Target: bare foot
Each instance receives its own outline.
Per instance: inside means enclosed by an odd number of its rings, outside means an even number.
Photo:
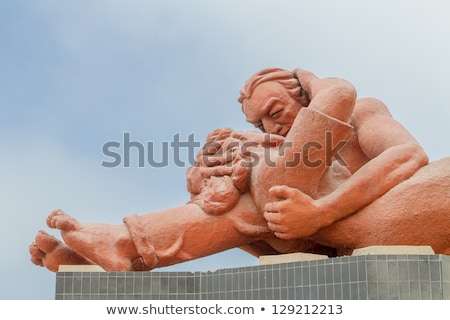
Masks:
[[[61,210],[55,210],[47,217],[47,225],[51,228],[55,228],[61,230],[61,234],[65,244],[80,255],[92,261],[108,271],[129,271],[133,270],[133,266],[132,261],[139,258],[137,251],[126,226],[124,225],[113,225],[97,223],[80,223],[74,218],[68,215]]]
[[[51,235],[44,231],[39,231],[35,238],[35,240],[29,247],[29,251],[31,255],[31,261],[35,264],[39,266],[45,267],[51,271],[57,272],[60,265],[88,265],[93,264],[93,262],[78,254],[62,242]]]

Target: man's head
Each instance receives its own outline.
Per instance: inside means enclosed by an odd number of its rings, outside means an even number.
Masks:
[[[247,80],[240,92],[240,96],[238,100],[242,105],[242,110],[246,116],[246,120],[251,123],[264,132],[274,133],[285,136],[290,129],[297,114],[302,107],[305,107],[310,103],[303,91],[298,80],[293,72],[277,68],[269,68],[260,71]]]

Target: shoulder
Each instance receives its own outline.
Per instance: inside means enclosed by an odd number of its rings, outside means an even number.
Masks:
[[[361,98],[356,101],[352,116],[353,124],[356,126],[367,121],[373,121],[376,119],[384,119],[388,118],[392,119],[392,115],[387,107],[382,101],[375,98]]]

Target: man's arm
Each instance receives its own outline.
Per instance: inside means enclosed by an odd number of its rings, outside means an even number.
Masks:
[[[362,99],[355,108],[353,119],[360,147],[369,160],[357,169],[352,176],[332,193],[320,199],[315,200],[296,189],[283,186],[277,186],[270,189],[271,196],[282,198],[284,200],[268,203],[265,208],[265,216],[269,226],[278,237],[286,239],[301,237],[311,235],[320,229],[354,213],[375,200],[397,184],[413,175],[417,170],[428,162],[426,154],[413,137],[397,122],[392,118],[384,104],[374,99]]]
[[[428,163],[428,157],[420,145],[404,127],[394,120],[383,103],[375,99],[363,99],[355,109],[353,118],[360,148],[370,160],[363,165],[345,182],[333,192],[319,201],[320,205],[324,211],[324,224],[328,225],[357,211],[381,196],[393,187],[412,176],[417,170]]]
[[[356,100],[356,91],[353,85],[349,82],[343,79],[337,78],[326,78],[320,79],[310,72],[300,69],[294,71],[304,92],[308,97],[309,101],[308,108],[326,115],[332,118],[343,122],[348,123],[353,112]],[[285,149],[285,159],[293,158],[295,154],[302,150],[304,141],[303,137],[306,129],[303,123],[303,119],[297,115],[292,125],[290,130],[286,136],[285,143],[290,147]],[[327,128],[323,128],[324,133]]]
[[[310,101],[308,107],[312,109],[325,114],[335,119],[345,122],[349,121],[351,115],[356,101],[356,91],[353,85],[346,80],[338,78],[319,78],[312,73],[302,69],[295,69],[294,73],[297,78],[304,93]]]

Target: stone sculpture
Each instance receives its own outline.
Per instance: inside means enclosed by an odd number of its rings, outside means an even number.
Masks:
[[[297,252],[319,253],[334,256],[349,254],[353,249],[374,245],[429,245],[437,253],[450,254],[450,157],[429,164],[426,154],[416,140],[393,118],[384,104],[375,98],[357,99],[355,88],[346,80],[335,78],[320,78],[305,70],[264,69],[251,77],[242,88],[239,100],[247,120],[263,132],[240,132],[229,129],[219,129],[211,133],[197,157],[197,164],[187,170],[188,190],[191,194],[191,201],[184,205],[153,213],[125,217],[124,224],[112,225],[80,222],[60,210],[53,211],[47,219],[47,226],[61,230],[63,242],[43,231],[39,231],[30,247],[32,262],[56,272],[61,264],[97,264],[109,271],[149,270],[190,260],[238,247],[256,256]]]

